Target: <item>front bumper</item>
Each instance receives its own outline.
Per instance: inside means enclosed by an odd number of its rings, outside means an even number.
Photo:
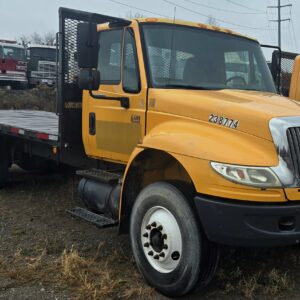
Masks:
[[[28,82],[26,78],[26,77],[17,76],[13,76],[0,74],[0,83],[1,81],[10,82],[22,82],[26,83]]]
[[[202,196],[199,195],[195,197],[195,202],[198,214],[205,232],[209,240],[221,244],[233,246],[258,247],[280,246],[291,245],[300,243],[300,204],[291,203],[275,204],[259,204],[219,198]]]
[[[29,78],[29,84],[34,85],[45,84],[49,86],[51,86],[55,85],[56,81],[56,79],[54,78],[42,78],[33,77]]]

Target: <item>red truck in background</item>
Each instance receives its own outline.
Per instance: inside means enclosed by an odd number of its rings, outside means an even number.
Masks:
[[[0,40],[0,86],[9,86],[15,89],[22,89],[27,87],[28,82],[26,74],[27,69],[27,65],[25,53],[25,49],[22,45],[18,45],[16,41]]]

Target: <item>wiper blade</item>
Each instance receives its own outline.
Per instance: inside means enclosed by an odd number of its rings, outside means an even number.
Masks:
[[[243,90],[250,91],[261,91],[259,92],[263,91],[258,89],[252,88],[247,88],[249,89],[245,89]]]
[[[200,86],[187,85],[177,84],[166,84],[162,87],[169,88],[181,88],[185,89],[202,90],[211,90],[215,89],[215,88]]]

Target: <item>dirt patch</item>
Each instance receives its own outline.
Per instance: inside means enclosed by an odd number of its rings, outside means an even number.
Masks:
[[[76,190],[78,178],[56,174],[26,173],[15,167],[12,173],[12,183],[7,188],[0,190],[0,299],[113,299],[166,299],[146,284],[138,273],[133,260],[128,236],[118,236],[118,228],[99,229],[83,221],[75,219],[66,213],[66,209],[80,205]],[[299,246],[274,249],[249,249],[223,248],[220,267],[214,280],[206,290],[195,293],[184,299],[275,299],[298,298],[300,291],[298,278],[300,263]]]
[[[45,85],[41,85],[35,88],[26,90],[0,90],[0,109],[17,109],[38,110],[42,110],[50,112],[55,112],[56,93],[56,89],[52,87],[49,87]]]

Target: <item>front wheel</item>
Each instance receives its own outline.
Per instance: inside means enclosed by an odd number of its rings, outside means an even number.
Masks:
[[[151,286],[155,287],[159,291],[164,294],[171,297],[177,297],[182,296],[193,290],[197,286],[204,287],[209,283],[215,272],[217,266],[219,255],[218,247],[208,241],[202,231],[201,227],[184,191],[169,183],[163,182],[158,182],[145,187],[138,196],[132,210],[130,228],[131,245],[137,266],[141,273]]]

